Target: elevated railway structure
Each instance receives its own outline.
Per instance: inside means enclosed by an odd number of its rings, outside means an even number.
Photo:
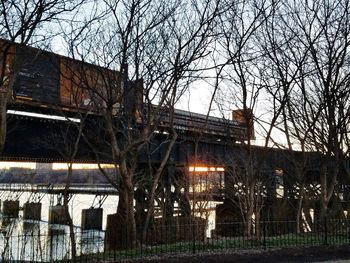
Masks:
[[[169,110],[163,107],[154,113],[156,107],[145,104],[143,100],[143,80],[129,81],[127,76],[122,76],[120,72],[100,67],[41,50],[0,40],[0,48],[3,52],[0,56],[0,71],[2,75],[1,91],[8,93],[9,99],[5,106],[7,115],[7,125],[1,127],[0,134],[6,135],[6,141],[0,159],[15,161],[39,161],[43,162],[64,161],[58,149],[54,149],[54,143],[65,140],[59,132],[64,132],[72,121],[78,123],[83,117],[86,124],[86,130],[93,130],[97,133],[103,122],[103,112],[108,102],[114,113],[114,121],[117,125],[124,126],[126,117],[130,117],[133,124],[129,127],[120,127],[126,129],[141,129],[150,123],[149,113],[153,112],[152,129],[154,130],[153,143],[157,147],[161,144],[169,131],[170,122],[178,133],[180,146],[174,151],[174,157],[178,165],[185,158],[182,153],[187,151],[184,147],[191,147],[185,142],[192,142],[196,140],[203,145],[203,151],[213,151],[205,148],[218,142],[229,142],[243,141],[251,138],[252,134],[248,134],[248,126],[242,119],[228,120],[175,109],[172,120],[170,120]],[[91,155],[91,150],[82,142],[78,153],[75,158],[77,162],[96,162],[95,157]],[[109,162],[110,149],[100,149],[107,153],[100,161]],[[153,156],[154,163],[163,156],[161,148]],[[140,162],[146,160],[144,152],[140,157]]]
[[[3,75],[1,92],[6,92],[11,98],[6,105],[7,127],[1,129],[0,133],[6,134],[6,139],[0,160],[7,161],[64,162],[68,161],[60,151],[68,137],[66,132],[68,126],[81,121],[84,115],[85,131],[93,131],[92,138],[100,132],[99,128],[104,125],[101,110],[106,106],[103,97],[104,84],[114,89],[109,95],[113,103],[115,125],[121,125],[123,129],[141,129],[148,124],[147,112],[154,107],[144,103],[142,80],[130,81],[119,72],[74,60],[48,52],[0,40],[0,46],[2,51],[0,69]],[[250,153],[254,165],[255,174],[264,186],[264,195],[271,210],[278,211],[278,207],[270,204],[279,202],[276,198],[276,186],[281,183],[285,189],[283,199],[290,199],[293,207],[298,196],[298,186],[302,183],[310,188],[317,188],[319,184],[319,165],[323,157],[315,153],[303,153],[271,148],[251,147],[249,150],[243,142],[254,138],[251,112],[234,111],[234,118],[230,120],[175,109],[171,123],[169,111],[162,109],[155,116],[155,129],[148,143],[138,154],[138,168],[141,174],[150,164],[155,167],[163,160],[167,148],[169,128],[172,124],[178,134],[178,138],[172,150],[159,187],[159,201],[173,209],[174,203],[178,203],[183,214],[189,214],[189,204],[195,197],[190,198],[190,188],[202,187],[198,192],[199,200],[213,200],[227,196],[227,191],[235,190],[234,185],[227,189],[235,167],[244,172],[244,161]],[[85,141],[81,140],[74,162],[94,163],[98,162],[109,163],[114,161],[108,143],[99,143],[100,158],[96,160],[96,155]],[[142,210],[145,203],[145,189],[140,187],[135,190],[136,207]],[[296,164],[304,163],[305,178],[301,181],[295,176]],[[348,179],[344,176],[340,176],[339,197],[349,184]],[[133,121],[131,126],[122,126],[125,116]],[[124,137],[120,134],[118,143],[123,144]],[[196,167],[207,167],[205,171],[196,170]],[[350,170],[347,162],[341,169]],[[347,202],[344,192],[343,203]],[[91,93],[103,95],[95,97]],[[212,189],[219,182],[220,186]]]

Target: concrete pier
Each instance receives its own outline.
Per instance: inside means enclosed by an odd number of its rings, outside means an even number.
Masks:
[[[83,209],[82,211],[81,224],[81,228],[84,230],[102,230],[103,208],[90,208],[88,209]]]
[[[24,204],[23,217],[26,220],[35,220],[40,221],[41,219],[41,214],[42,204],[40,203],[30,202],[28,202]]]
[[[62,205],[56,205],[54,206],[50,206],[49,209],[49,223],[52,224],[67,224],[67,220],[64,206]]]
[[[18,218],[19,212],[19,201],[17,200],[5,200],[4,199],[3,204],[2,212],[5,217],[16,218]]]
[[[126,234],[127,232],[125,228],[125,217],[124,217],[119,214],[115,213],[116,214],[111,214],[107,215],[107,223],[105,235],[105,248],[108,249],[118,249],[127,247],[127,236]]]

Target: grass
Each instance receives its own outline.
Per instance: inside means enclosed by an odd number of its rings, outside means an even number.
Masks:
[[[196,241],[182,242],[178,242],[170,244],[161,244],[150,246],[140,246],[140,248],[120,250],[110,250],[95,254],[81,255],[77,261],[92,260],[90,259],[101,260],[117,260],[134,259],[153,256],[155,255],[170,254],[193,253],[227,250],[227,249],[234,250],[259,249],[282,247],[293,247],[310,246],[325,245],[325,241],[326,241],[324,233],[313,233],[309,233],[293,234],[292,233],[267,237],[264,239],[257,240],[253,238],[249,239],[245,237],[222,237],[215,239],[208,239],[203,242]],[[327,235],[327,245],[333,245],[350,244],[350,237],[348,233],[339,233],[335,235]]]

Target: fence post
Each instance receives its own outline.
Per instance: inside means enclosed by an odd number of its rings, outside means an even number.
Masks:
[[[347,225],[346,229],[348,236],[348,243],[350,240],[350,232],[349,223],[349,219],[348,218],[344,219],[346,220],[346,227]]]
[[[261,221],[263,222],[263,247],[265,251],[266,249],[266,224],[265,220]]]
[[[348,236],[348,243],[350,240],[350,232],[349,223],[349,219],[348,218],[344,219],[346,220],[346,227],[347,225],[346,229]]]
[[[192,221],[192,253],[194,254],[196,253],[195,242],[195,231],[196,233],[195,228],[195,222],[196,221],[192,220],[190,222]]]
[[[324,219],[324,245],[327,245],[328,241],[327,240],[328,237],[327,236],[328,229],[327,228],[327,217],[325,214]]]

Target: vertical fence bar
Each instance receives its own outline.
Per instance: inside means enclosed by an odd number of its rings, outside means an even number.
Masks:
[[[346,219],[346,227],[347,225],[346,229],[348,236],[348,243],[350,243],[350,231],[349,222],[350,220],[348,219]]]
[[[324,216],[324,245],[327,245],[328,243],[328,235],[327,231],[328,233],[327,222],[327,216]]]
[[[266,224],[265,220],[262,221],[263,225],[263,247],[265,251],[266,249]]]
[[[20,250],[20,235],[18,232],[17,237],[17,259],[20,259],[20,253],[21,255]],[[14,244],[12,236],[11,239],[9,240],[11,240],[10,244]],[[12,251],[9,252],[12,254]],[[10,247],[11,249],[11,246]]]
[[[192,253],[194,254],[196,253],[195,242],[195,233],[194,220],[192,225],[189,226],[192,226]]]
[[[139,228],[141,230],[138,232],[142,233],[140,235],[140,239],[139,237],[140,241],[139,243],[140,247],[140,258],[143,258],[143,229],[144,226]]]

